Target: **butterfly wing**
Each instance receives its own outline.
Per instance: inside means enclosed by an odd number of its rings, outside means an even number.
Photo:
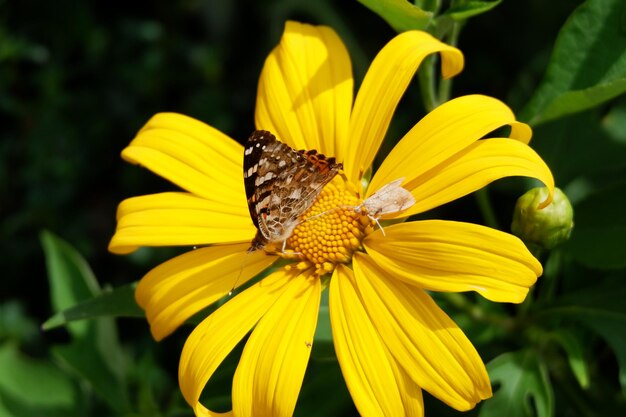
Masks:
[[[328,158],[314,150],[308,151],[296,151],[290,148],[294,154],[293,158],[298,162],[280,173],[277,182],[281,186],[272,194],[268,219],[268,226],[273,232],[273,241],[281,241],[289,237],[299,222],[299,217],[311,207],[326,184],[332,180],[342,167],[342,164],[336,163],[334,158]]]
[[[274,177],[274,172],[278,171],[277,165],[267,161],[267,156],[275,153],[280,146],[280,144],[270,132],[257,130],[248,138],[244,151],[243,170],[245,191],[251,218],[255,227],[259,228],[259,212],[262,207],[260,203],[270,194],[273,187]]]
[[[285,144],[278,141],[270,132],[257,130],[249,138],[244,150],[244,182],[251,218],[258,231],[257,236],[253,242],[253,247],[260,248],[269,242],[279,242],[289,237],[298,223],[298,218],[312,205],[324,186],[339,172],[343,165],[336,163],[334,158],[328,158],[314,151],[297,151]]]

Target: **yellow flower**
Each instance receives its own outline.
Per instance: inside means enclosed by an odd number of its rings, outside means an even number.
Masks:
[[[292,416],[311,351],[322,290],[328,287],[330,315],[335,350],[346,384],[359,412],[365,416],[422,416],[422,388],[458,410],[467,410],[492,394],[488,376],[480,357],[458,326],[434,303],[427,291],[476,291],[491,301],[521,303],[543,269],[517,237],[486,227],[451,221],[427,220],[399,223],[380,229],[357,206],[385,185],[402,178],[402,186],[414,196],[416,203],[403,212],[385,214],[384,219],[406,218],[464,196],[506,175],[535,177],[553,190],[551,171],[527,144],[531,135],[530,127],[517,121],[509,108],[496,99],[477,95],[461,97],[443,104],[418,122],[396,145],[365,187],[362,175],[368,171],[386,133],[395,108],[421,61],[429,54],[440,52],[443,77],[455,76],[464,66],[461,52],[422,32],[412,31],[398,35],[383,48],[372,63],[354,101],[351,65],[346,49],[333,29],[288,22],[279,45],[269,54],[260,77],[256,110],[256,128],[268,130],[296,149],[315,149],[344,163],[344,173],[326,187],[287,243],[293,254],[246,251],[256,231],[248,213],[242,175],[243,146],[216,130],[187,116],[167,113],[155,115],[122,153],[125,160],[144,166],[186,190],[131,198],[119,204],[117,230],[110,244],[110,251],[127,254],[140,246],[205,245],[154,268],[140,282],[135,296],[145,310],[155,339],[162,339],[191,316],[226,295],[235,283],[246,283],[282,256],[295,260],[230,299],[194,329],[183,348],[178,378],[184,397],[199,417],[217,415],[198,401],[205,385],[230,351],[251,330],[234,376],[232,390],[233,416]],[[510,127],[509,138],[483,138],[506,124]]]

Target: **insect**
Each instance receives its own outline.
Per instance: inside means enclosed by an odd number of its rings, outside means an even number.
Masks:
[[[405,178],[400,178],[383,186],[360,204],[356,205],[342,205],[307,218],[305,221],[311,221],[330,212],[344,208],[350,208],[357,212],[364,210],[366,215],[378,225],[384,236],[385,234],[384,230],[379,221],[380,217],[386,214],[399,212],[407,209],[414,205],[416,201],[412,194],[400,185]]]
[[[342,164],[336,162],[334,157],[329,158],[314,150],[296,150],[281,142],[270,132],[256,129],[249,137],[245,146],[243,161],[244,184],[251,218],[257,230],[248,252],[262,249],[269,243],[283,242],[283,253],[287,239],[299,222],[299,217],[310,208],[323,188],[342,168]]]
[[[384,236],[384,230],[378,219],[382,216],[386,214],[399,212],[407,209],[414,205],[416,201],[412,194],[400,185],[405,178],[400,178],[383,186],[360,204],[354,207],[356,212],[364,208],[368,217],[377,223]]]
[[[359,211],[364,206],[369,216],[378,218],[386,214],[399,212],[409,208],[414,205],[416,201],[412,194],[400,185],[405,178],[400,178],[383,186],[360,204],[354,208]]]

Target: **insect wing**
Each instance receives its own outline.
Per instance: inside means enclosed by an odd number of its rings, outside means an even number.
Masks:
[[[251,218],[265,242],[256,242],[258,247],[267,242],[277,242],[289,237],[298,223],[298,218],[312,205],[324,186],[335,176],[342,167],[334,158],[328,158],[314,150],[310,151],[297,151],[285,144],[278,141],[270,132],[257,130],[249,138],[244,149],[244,184]]]
[[[370,216],[377,217],[387,214],[399,212],[407,209],[414,205],[416,201],[412,194],[400,185],[405,178],[401,178],[386,184],[368,198],[361,203],[366,209]]]

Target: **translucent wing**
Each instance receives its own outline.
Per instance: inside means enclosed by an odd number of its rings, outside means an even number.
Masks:
[[[412,194],[400,185],[405,178],[400,178],[385,185],[365,200],[357,208],[364,207],[370,217],[378,218],[386,214],[399,212],[407,209],[414,205],[416,201]]]

